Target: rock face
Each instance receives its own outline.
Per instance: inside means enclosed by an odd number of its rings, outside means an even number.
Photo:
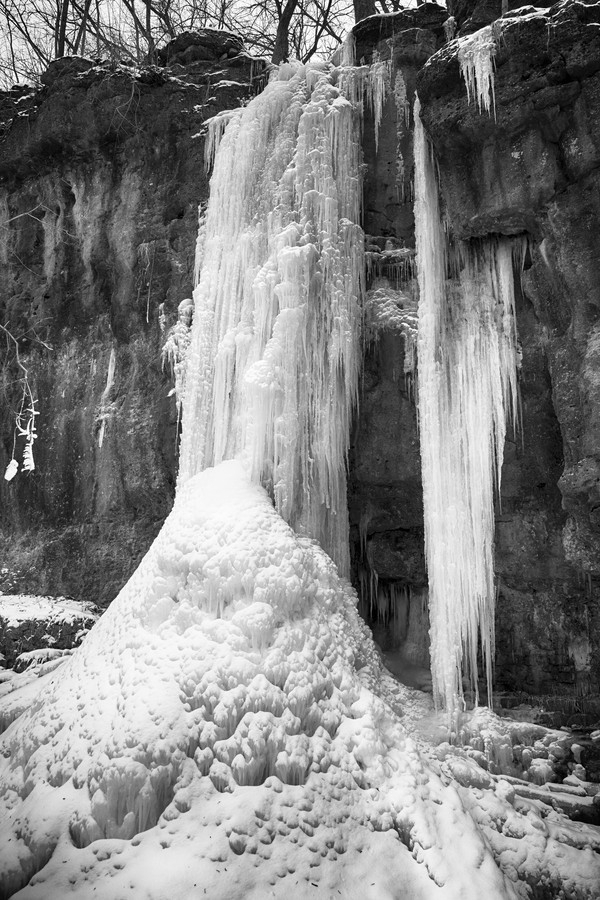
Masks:
[[[441,51],[420,73],[417,86],[424,106],[423,117],[439,159],[441,184],[449,228],[458,238],[467,239],[490,233],[527,235],[529,245],[517,322],[524,352],[521,386],[524,421],[522,443],[515,445],[506,469],[497,536],[497,569],[499,576],[499,655],[507,686],[528,685],[547,694],[571,684],[582,692],[597,688],[600,681],[600,609],[598,599],[600,532],[597,511],[600,500],[600,446],[598,440],[598,357],[600,294],[600,247],[595,226],[600,212],[600,7],[592,2],[559,4],[543,14],[527,12],[499,21],[496,44],[496,117],[481,116],[465,99],[454,46]]]
[[[523,430],[507,442],[496,528],[496,569],[498,577],[496,689],[541,695],[597,695],[600,678],[600,613],[597,589],[599,551],[600,457],[597,420],[599,272],[600,249],[594,225],[599,215],[598,153],[600,78],[599,6],[577,2],[558,6],[543,15],[531,8],[500,20],[496,56],[496,118],[482,115],[468,101],[458,62],[456,41],[445,46],[442,11],[431,3],[407,14],[367,20],[355,27],[358,60],[390,60],[390,84],[376,150],[373,123],[365,124],[366,192],[365,220],[372,247],[404,248],[413,246],[412,199],[398,192],[397,165],[400,157],[409,183],[412,164],[409,129],[401,130],[394,87],[400,71],[411,106],[416,84],[423,107],[423,117],[439,161],[442,198],[449,231],[458,239],[473,239],[491,234],[527,235],[529,246],[518,301],[518,331],[523,350],[520,384]],[[356,579],[370,598],[364,609],[383,641],[393,645],[397,638],[391,596],[418,591],[425,582],[421,540],[422,514],[415,411],[401,382],[403,339],[383,329],[367,354],[361,409],[353,450],[351,518],[355,526]],[[465,3],[450,9],[466,34],[500,14],[493,4]],[[390,271],[392,252],[375,254],[374,278],[383,276],[391,288],[412,292],[410,269]]]
[[[520,379],[523,431],[507,442],[496,530],[496,567],[498,582],[496,688],[548,696],[563,694],[597,696],[599,681],[600,614],[597,589],[600,532],[596,514],[600,496],[597,391],[598,373],[599,245],[594,225],[599,215],[598,153],[600,78],[599,6],[576,2],[558,6],[543,14],[529,8],[499,21],[496,28],[496,116],[481,115],[468,101],[458,62],[456,41],[443,47],[420,68],[415,80],[423,108],[422,116],[436,152],[448,231],[459,239],[475,239],[491,234],[526,235],[528,246],[517,312],[523,361]],[[367,529],[364,556],[376,560],[389,590],[419,586],[423,577],[402,573],[393,551],[396,529],[406,527],[411,497],[419,497],[418,467],[413,465],[406,438],[400,440],[382,397],[393,390],[391,378],[368,361],[362,412],[355,449],[355,491],[379,502],[362,470],[376,471],[378,460],[390,459],[395,448],[402,447],[402,462],[396,463],[407,479],[392,486],[380,508],[403,510]],[[376,157],[366,143],[375,192],[368,191],[366,218],[376,234],[391,235],[400,245],[411,246],[411,224],[407,210],[385,201],[385,172],[398,156],[387,119]],[[389,26],[376,47],[381,59],[392,57],[392,78],[399,67],[411,95],[414,83],[412,68],[405,63],[404,46],[415,47],[414,33],[400,21]],[[420,46],[441,45],[438,25],[430,13],[425,35],[419,34]],[[371,19],[355,28],[359,48],[362,29],[376,27]],[[378,457],[369,457],[369,444],[378,448]],[[372,371],[381,373],[374,390]],[[371,512],[371,523],[385,519]],[[470,31],[466,13],[463,17],[465,32]],[[392,211],[385,220],[381,209]]]
[[[262,66],[240,53],[239,40],[221,32],[165,50],[174,65],[137,71],[76,58],[55,61],[43,77],[44,87],[36,92],[19,89],[0,95],[0,306],[0,320],[19,344],[3,333],[0,463],[2,474],[13,454],[21,464],[25,439],[14,432],[22,391],[23,365],[37,402],[37,439],[32,447],[37,469],[0,482],[0,590],[64,594],[106,603],[114,597],[152,541],[171,506],[176,469],[177,417],[170,376],[160,366],[164,332],[176,319],[178,303],[191,295],[198,207],[209,191],[203,163],[202,123],[218,111],[238,105],[251,91],[252,77]]]

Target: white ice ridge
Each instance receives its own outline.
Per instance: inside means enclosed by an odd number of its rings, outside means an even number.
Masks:
[[[351,413],[356,400],[359,365],[360,305],[364,274],[364,239],[359,223],[361,198],[359,113],[339,92],[327,68],[284,65],[265,90],[245,108],[230,116],[215,158],[209,206],[204,220],[199,281],[194,293],[195,312],[186,374],[179,484],[204,468],[243,454],[255,479],[272,490],[277,510],[295,530],[318,540],[344,573],[349,569],[346,497],[346,461]]]
[[[5,896],[21,900],[138,898],[180,900],[206,896],[213,900],[300,900],[341,896],[346,900],[482,900],[523,900],[529,884],[543,883],[557,895],[592,899],[600,874],[597,837],[559,816],[542,818],[534,803],[519,800],[510,786],[465,759],[455,782],[434,759],[426,761],[392,710],[376,693],[381,675],[372,639],[356,611],[356,596],[315,542],[299,537],[278,516],[263,489],[251,483],[239,462],[230,460],[187,480],[180,488],[171,515],[136,572],[80,648],[49,679],[38,679],[45,688],[0,740],[0,882]]]
[[[433,152],[420,119],[418,98],[415,107],[415,218],[419,290],[418,363],[418,398],[424,501],[426,555],[430,596],[432,674],[435,698],[452,714],[462,706],[464,674],[477,694],[477,654],[480,641],[490,694],[494,637],[494,497],[499,488],[507,420],[517,422],[517,347],[514,308],[513,252],[522,251],[522,244],[508,239],[488,240],[461,247],[460,276],[453,284],[448,281],[446,243],[440,216],[438,189]]]
[[[458,44],[458,57],[461,73],[466,84],[468,101],[472,103],[476,100],[479,111],[485,110],[490,115],[493,109],[495,116],[494,63],[496,51],[496,44],[494,36],[494,25],[489,25],[472,34],[459,39]]]

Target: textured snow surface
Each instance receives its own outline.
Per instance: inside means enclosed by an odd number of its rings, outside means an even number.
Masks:
[[[461,245],[454,263],[459,269],[458,278],[448,281],[446,241],[440,216],[437,181],[432,151],[420,120],[418,99],[415,108],[415,219],[418,277],[420,290],[418,340],[418,403],[424,498],[425,546],[428,573],[431,628],[431,653],[434,694],[451,715],[462,706],[463,673],[477,692],[477,656],[480,643],[490,692],[494,631],[494,495],[499,486],[507,422],[517,418],[517,344],[514,314],[514,268],[520,270],[521,241],[506,239],[489,239]]]
[[[36,620],[73,622],[84,617],[97,617],[98,611],[92,602],[76,601],[63,597],[51,597],[41,596],[0,594],[0,616],[6,628],[11,628],[27,621]]]
[[[218,144],[211,184],[211,197],[199,246],[199,281],[194,293],[195,311],[186,373],[179,483],[206,467],[245,453],[255,478],[271,488],[278,512],[298,531],[317,539],[344,572],[349,570],[346,500],[346,460],[351,413],[356,400],[359,368],[360,302],[364,269],[364,242],[359,220],[361,193],[358,112],[336,87],[327,69],[285,64],[267,88],[244,109],[211,121],[209,160]]]
[[[526,895],[512,880],[524,865],[530,878],[547,877],[579,884],[579,896],[594,897],[590,887],[600,875],[596,854],[571,846],[591,842],[570,823],[547,824],[533,804],[518,812],[513,794],[468,760],[475,774],[452,783],[433,759],[427,763],[379,692],[409,712],[414,692],[390,691],[368,632],[356,613],[355,595],[317,544],[296,535],[274,510],[264,490],[251,484],[238,462],[231,461],[188,480],[158,538],[132,578],[81,646],[58,670],[30,710],[11,725],[2,738],[2,792],[1,883],[8,894],[30,879],[18,898],[175,898],[207,895],[212,898],[314,897],[375,898],[508,898]],[[507,869],[505,878],[492,855]]]

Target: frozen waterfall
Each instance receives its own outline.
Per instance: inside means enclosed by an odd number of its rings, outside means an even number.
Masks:
[[[242,454],[255,480],[269,487],[277,510],[297,532],[317,539],[346,575],[349,569],[346,499],[346,459],[351,413],[356,400],[359,367],[360,297],[363,288],[364,242],[359,222],[361,194],[358,112],[321,70],[289,65],[280,68],[277,80],[247,108],[230,115],[216,156],[209,207],[199,248],[200,276],[194,293],[195,311],[186,378],[179,483],[207,467]],[[215,120],[209,146],[214,147],[223,131],[223,120]]]
[[[415,108],[415,215],[419,288],[418,395],[424,502],[426,556],[429,582],[432,676],[436,700],[452,714],[462,707],[464,673],[477,698],[478,643],[481,647],[488,688],[488,701],[491,706],[491,681],[494,640],[494,498],[498,491],[507,423],[517,419],[517,347],[514,311],[514,265],[520,266],[521,241],[504,238],[467,242],[454,249],[451,268],[457,273],[450,279],[447,244],[440,213],[435,160],[422,124],[418,99]]]
[[[470,722],[473,747],[433,746],[432,730],[447,733],[425,695],[399,684],[384,671],[372,637],[357,611],[356,594],[312,537],[317,537],[345,565],[344,477],[349,418],[356,391],[358,315],[363,273],[357,110],[337,89],[335,69],[288,66],[244,109],[214,124],[212,149],[220,140],[207,215],[200,228],[192,349],[185,371],[179,366],[188,341],[189,302],[184,302],[166,352],[185,402],[181,472],[173,510],[133,575],[78,649],[56,668],[0,699],[0,715],[10,723],[0,740],[0,897],[18,900],[148,898],[231,900],[397,899],[518,900],[540,882],[553,893],[591,900],[600,878],[600,837],[520,796],[500,775],[499,760],[512,764],[512,739],[490,711]],[[459,666],[471,660],[479,619],[488,630],[493,491],[509,397],[515,398],[510,244],[485,244],[463,257],[460,299],[445,288],[446,267],[431,160],[420,130],[419,235],[421,278],[421,407],[430,572],[438,604],[434,611],[437,691],[460,696]],[[474,564],[468,592],[459,593],[463,561]],[[454,608],[443,605],[446,594],[463,603]]]

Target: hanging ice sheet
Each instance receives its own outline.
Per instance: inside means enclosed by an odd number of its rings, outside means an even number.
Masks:
[[[440,214],[437,179],[432,151],[420,120],[418,99],[415,108],[416,230],[419,289],[418,382],[419,421],[424,495],[425,538],[430,600],[432,670],[435,699],[453,715],[463,704],[463,674],[477,695],[477,655],[480,640],[490,699],[494,634],[494,498],[499,489],[507,422],[517,422],[517,347],[514,311],[514,269],[520,267],[522,240],[496,237],[462,244],[453,252],[454,279],[448,279],[448,252]]]
[[[346,497],[346,459],[351,412],[356,399],[359,366],[360,294],[363,290],[364,242],[359,222],[361,193],[358,112],[333,83],[329,70],[291,65],[280,67],[279,76],[250,106],[231,115],[224,131],[218,118],[210,146],[220,143],[211,184],[211,203],[203,230],[201,270],[195,294],[194,326],[186,376],[179,483],[206,467],[243,454],[255,479],[271,488],[277,510],[297,531],[317,539],[345,574],[349,569]]]

